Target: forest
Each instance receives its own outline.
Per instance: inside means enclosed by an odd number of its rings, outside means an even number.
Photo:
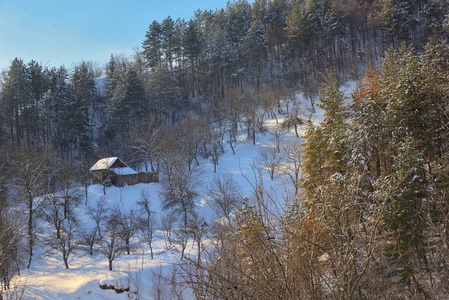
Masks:
[[[82,244],[91,252],[112,236],[108,230],[126,231],[125,211],[114,211],[102,219],[107,229],[102,234],[99,224],[91,236],[71,237],[77,223],[70,211],[83,204],[82,195],[71,194],[75,186],[86,190],[90,182],[89,168],[97,159],[119,155],[137,170],[161,172],[163,210],[175,212],[183,241],[192,240],[197,243],[198,257],[181,257],[181,279],[197,299],[441,299],[449,297],[449,43],[449,3],[444,0],[257,0],[252,3],[238,0],[217,11],[196,10],[191,20],[166,18],[161,22],[151,21],[141,48],[129,57],[112,54],[104,69],[91,62],[80,62],[71,71],[64,66],[50,68],[16,58],[0,77],[0,244],[0,275],[3,291],[8,290],[10,279],[32,264],[36,244],[40,243],[35,223],[45,219],[57,233],[50,246],[70,256],[72,243]],[[270,192],[257,189],[251,198],[240,197],[231,178],[218,180],[208,193],[218,216],[224,220],[209,226],[208,243],[195,212],[196,191],[192,179],[202,159],[209,159],[217,167],[226,147],[234,153],[240,132],[245,132],[249,143],[255,144],[267,118],[276,119],[283,115],[282,128],[294,128],[300,146],[277,145],[272,152],[260,153],[262,166],[273,174],[281,172],[280,159],[288,166],[293,192],[279,203]],[[135,216],[133,230],[153,233],[149,210],[143,200],[141,217]],[[295,99],[300,92],[313,107],[324,112],[321,123],[311,122],[311,113],[299,106]],[[357,86],[348,100],[340,87],[347,81],[357,81]],[[129,251],[130,238],[116,235],[125,245],[120,251]],[[298,134],[298,125],[307,127],[304,136]]]

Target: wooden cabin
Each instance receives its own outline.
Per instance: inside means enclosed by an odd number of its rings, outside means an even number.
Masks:
[[[121,187],[125,185],[132,185],[142,183],[158,182],[158,172],[138,172],[134,170],[127,165],[122,160],[117,157],[110,157],[101,159],[92,166],[90,170],[92,172],[93,180],[93,184],[111,184],[116,186]]]

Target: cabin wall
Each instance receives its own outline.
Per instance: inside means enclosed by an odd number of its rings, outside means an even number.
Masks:
[[[102,170],[100,171],[93,171],[92,178],[93,176],[93,184],[101,184],[111,176],[109,174],[110,172],[106,170]]]
[[[127,185],[134,185],[140,183],[144,183],[159,182],[159,172],[143,172],[135,174],[119,175],[107,170],[102,171],[93,171],[93,184],[102,184],[109,179],[111,183],[115,186],[120,187]]]

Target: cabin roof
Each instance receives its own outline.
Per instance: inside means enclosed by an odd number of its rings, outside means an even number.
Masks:
[[[104,158],[97,161],[90,169],[90,171],[95,171],[106,170],[110,168],[116,161],[117,160],[119,160],[118,157],[111,157],[107,158]]]
[[[129,167],[119,167],[117,168],[111,168],[110,170],[116,174],[119,175],[128,175],[137,174],[138,172]]]

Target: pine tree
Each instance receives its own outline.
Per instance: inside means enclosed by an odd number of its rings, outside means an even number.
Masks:
[[[161,24],[155,20],[150,24],[148,32],[147,30],[145,37],[147,38],[143,41],[144,54],[150,67],[153,68],[159,65],[161,60],[162,53],[162,31]]]
[[[344,92],[342,91],[333,71],[331,72],[323,84],[323,88],[319,90],[319,99],[320,103],[316,105],[320,108],[324,110],[324,118],[320,125],[326,140],[327,155],[325,167],[328,175],[332,175],[335,173],[340,173],[344,176],[347,158],[347,137],[346,112],[344,106]]]
[[[37,146],[41,146],[43,141],[45,144],[45,139],[44,128],[42,128],[42,110],[44,94],[48,91],[48,70],[42,68],[36,61],[32,60],[27,67],[27,71],[29,75],[33,101],[31,107],[30,105],[27,120],[29,129],[32,133],[31,143]]]
[[[255,20],[250,28],[246,37],[246,43],[245,47],[250,61],[255,71],[256,80],[257,84],[256,85],[259,90],[260,86],[260,80],[263,66],[266,61],[268,57],[267,39],[264,32],[261,22]]]
[[[73,104],[75,100],[75,92],[72,86],[68,84],[69,74],[63,65],[58,69],[53,69],[51,73],[51,83],[49,99],[50,113],[50,120],[48,123],[48,131],[52,132],[51,139],[52,143],[60,153],[69,158],[72,148],[72,147],[76,140],[76,132],[72,125]]]
[[[413,278],[417,267],[424,255],[423,246],[425,244],[424,233],[426,225],[423,221],[423,208],[422,199],[426,196],[423,192],[425,189],[425,178],[424,161],[421,154],[418,150],[416,141],[409,134],[398,147],[398,152],[394,157],[394,173],[378,180],[377,185],[378,192],[375,200],[380,201],[379,205],[385,205],[386,209],[384,219],[387,225],[392,242],[390,246],[386,248],[386,253],[390,258],[391,264],[395,266],[397,274],[402,278],[404,284],[418,291],[420,290],[420,283]]]
[[[189,20],[185,29],[183,41],[183,46],[185,57],[186,62],[190,68],[191,76],[191,87],[192,95],[194,98],[197,83],[199,63],[200,63],[201,55],[204,51],[203,46],[203,42],[200,31],[198,21],[193,19]]]
[[[263,17],[262,22],[265,28],[268,42],[268,46],[274,54],[275,59],[280,59],[283,52],[286,41],[286,37],[285,30],[287,26],[286,23],[287,16],[290,10],[289,6],[286,0],[274,0],[268,2],[268,5],[266,15]]]
[[[9,137],[13,146],[20,146],[26,137],[30,138],[29,133],[25,128],[28,121],[25,119],[25,115],[32,110],[28,109],[34,107],[31,83],[26,66],[21,59],[15,58],[11,64],[6,77],[2,85],[1,103],[5,116],[8,128]]]
[[[156,113],[160,117],[163,115],[166,119],[174,121],[181,108],[183,107],[183,102],[181,98],[179,86],[173,73],[165,66],[161,65],[156,67],[146,87],[150,100],[151,105]]]
[[[128,126],[132,126],[133,130],[135,130],[139,120],[149,115],[148,114],[148,104],[147,104],[144,90],[143,83],[136,70],[133,66],[128,66],[115,80],[115,84],[114,89],[110,103],[110,111],[112,116],[120,125],[123,132]]]
[[[308,203],[313,203],[319,193],[318,188],[327,184],[335,177],[340,177],[344,178],[347,166],[347,160],[349,155],[346,119],[346,114],[343,106],[344,100],[344,95],[342,91],[332,71],[325,81],[319,95],[320,102],[319,107],[324,110],[324,117],[320,127],[315,129],[313,123],[309,121],[301,154],[303,174],[302,184],[305,189],[306,198]]]
[[[161,46],[164,60],[170,68],[171,71],[173,68],[174,51],[175,45],[175,24],[172,18],[169,16],[163,20],[161,24]]]
[[[380,97],[380,74],[371,68],[365,74],[365,78],[359,82],[358,88],[353,94],[353,103],[352,107],[350,128],[351,132],[350,136],[351,152],[351,156],[348,163],[353,170],[357,175],[364,179],[360,181],[361,189],[371,192],[375,191],[372,184],[382,175],[390,174],[390,161],[389,156],[391,152],[391,147],[389,143],[390,134],[385,125],[389,121],[385,119],[386,102]],[[366,194],[365,200],[369,202],[369,194]]]
[[[315,128],[312,122],[309,120],[307,124],[307,129],[304,137],[304,141],[302,144],[303,148],[300,154],[301,158],[301,164],[302,172],[301,185],[304,189],[307,200],[311,204],[316,197],[317,189],[324,185],[327,176],[330,176],[325,171],[325,164],[328,152],[326,140],[320,127]]]
[[[426,18],[426,31],[430,34],[436,34],[441,35],[443,32],[443,27],[445,16],[447,16],[449,12],[449,5],[447,1],[435,0],[431,0],[424,6],[424,10]]]
[[[71,105],[72,113],[71,118],[72,126],[76,129],[77,139],[78,157],[80,158],[88,157],[91,153],[92,143],[92,139],[89,109],[89,103],[91,107],[95,96],[95,87],[94,74],[89,68],[86,62],[82,62],[81,65],[75,67],[74,73],[72,75],[72,83],[75,93],[75,98]]]

